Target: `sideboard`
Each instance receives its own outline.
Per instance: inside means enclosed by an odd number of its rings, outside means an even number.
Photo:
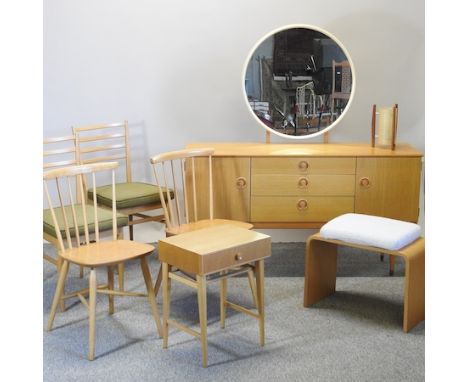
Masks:
[[[212,169],[214,194],[214,217],[252,222],[256,228],[318,228],[331,219],[339,215],[350,212],[375,215],[413,222],[418,221],[422,153],[407,144],[398,144],[396,149],[374,148],[366,143],[332,144],[279,144],[245,143],[207,143],[189,143],[188,148],[210,147],[214,149]],[[204,173],[198,184],[205,184],[208,193],[207,158],[199,158],[193,164]],[[197,206],[199,218],[208,218],[208,206],[202,204],[200,200]]]

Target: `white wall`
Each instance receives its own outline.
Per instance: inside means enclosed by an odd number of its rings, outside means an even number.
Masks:
[[[71,126],[128,119],[132,128],[131,139],[135,179],[152,181],[148,158],[159,152],[181,148],[191,142],[264,141],[264,132],[252,118],[244,101],[241,72],[250,49],[266,33],[283,25],[300,23],[316,25],[329,31],[342,41],[352,56],[356,70],[356,95],[348,113],[330,135],[332,141],[369,141],[371,105],[375,103],[385,105],[399,103],[398,142],[408,142],[424,152],[424,0],[335,0],[331,2],[312,0],[240,0],[231,2],[211,0],[186,1],[122,0],[46,0],[44,4],[44,137],[68,134]],[[274,233],[279,241],[304,238],[308,231],[284,230]],[[275,136],[274,141],[285,142]]]

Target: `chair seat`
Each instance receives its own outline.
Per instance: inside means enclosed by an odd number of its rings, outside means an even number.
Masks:
[[[106,209],[98,206],[98,221],[100,232],[112,229],[112,210]],[[52,217],[51,211],[47,209],[43,211],[43,231],[55,238],[56,234]],[[75,205],[75,211],[80,235],[84,234],[85,230],[83,222],[84,222],[81,205]],[[94,233],[94,207],[91,205],[86,205],[86,210],[87,220],[92,223],[88,224],[88,229],[90,233]],[[62,238],[66,238],[65,225],[61,208],[55,208],[54,212],[56,216],[58,224],[61,230]],[[70,229],[71,236],[75,237],[75,231],[74,227],[73,214],[71,206],[65,206],[65,212]],[[123,227],[128,225],[128,216],[117,212],[117,227]]]
[[[156,204],[160,204],[159,188],[158,186],[151,184],[139,182],[132,182],[128,183],[119,183],[115,185],[116,191],[116,205],[117,209],[132,208],[147,205]],[[96,188],[97,200],[99,204],[111,207],[112,205],[112,185],[107,185]],[[88,198],[93,200],[93,194],[92,190],[88,190]],[[171,198],[172,196],[172,190],[171,192]],[[166,192],[165,188],[163,191]]]
[[[167,228],[166,233],[168,236],[177,235],[182,233],[194,231],[200,229],[212,227],[221,225],[225,225],[227,224],[236,226],[240,228],[250,229],[254,227],[252,224],[240,221],[231,220],[223,219],[207,219],[205,220],[201,220],[194,222],[175,227]]]
[[[151,253],[155,249],[152,245],[128,240],[113,240],[111,241],[101,241],[97,243],[92,243],[88,245],[84,245],[77,248],[72,248],[58,253],[62,258],[73,263],[85,266],[94,267],[115,264],[139,257]]]
[[[421,236],[421,227],[416,224],[398,220],[375,216],[361,214],[349,213],[340,216],[331,220],[323,226],[320,231],[320,236],[325,239],[339,240],[345,242],[390,250],[398,250],[415,241]]]

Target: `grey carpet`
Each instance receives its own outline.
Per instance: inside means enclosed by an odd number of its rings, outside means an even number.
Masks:
[[[144,298],[116,297],[116,313],[110,317],[107,313],[107,297],[98,295],[97,316],[96,359],[92,362],[87,361],[88,331],[87,312],[80,302],[69,300],[65,314],[58,312],[52,332],[44,332],[43,342],[44,358],[43,374],[44,381],[93,379],[99,381],[184,381],[188,380],[219,381],[269,380],[278,381],[424,381],[424,321],[408,334],[402,332],[403,290],[402,264],[397,263],[395,277],[382,277],[388,275],[388,261],[381,263],[377,255],[345,250],[339,251],[337,293],[310,308],[302,308],[304,245],[300,243],[274,243],[272,257],[265,263],[266,323],[266,343],[264,349],[258,346],[258,323],[254,318],[227,309],[226,330],[219,329],[218,284],[208,284],[208,369],[202,368],[199,342],[188,334],[171,329],[168,349],[162,349],[162,341],[158,337],[147,302]],[[197,329],[198,310],[195,291],[175,283],[172,292],[171,316]],[[44,328],[48,317],[57,276],[53,265],[44,262]],[[240,277],[229,280],[228,297],[235,302],[252,306],[247,280]],[[144,286],[138,262],[130,262],[126,270],[126,285],[129,290],[143,290]],[[68,290],[86,287],[86,279],[79,279],[77,267],[72,265],[67,285]],[[158,263],[153,255],[150,264],[154,279]],[[105,273],[98,273],[98,280],[105,281]]]

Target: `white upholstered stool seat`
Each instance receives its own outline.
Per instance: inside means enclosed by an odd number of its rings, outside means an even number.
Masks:
[[[416,224],[383,217],[352,213],[348,213],[333,219],[323,226],[320,231],[320,236],[325,239],[333,239],[355,244],[380,248],[391,250],[398,250],[413,242],[421,236],[421,230],[420,226]]]

